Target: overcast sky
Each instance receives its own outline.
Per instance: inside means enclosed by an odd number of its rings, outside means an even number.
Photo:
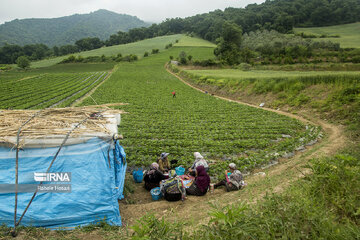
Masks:
[[[266,0],[0,0],[0,24],[16,19],[33,18],[52,18],[66,16],[78,13],[87,13],[101,9],[105,9],[116,12],[136,16],[145,21],[158,23],[168,18],[193,16],[200,13],[204,13],[218,9],[222,10],[228,7],[244,7],[251,3],[261,3]]]

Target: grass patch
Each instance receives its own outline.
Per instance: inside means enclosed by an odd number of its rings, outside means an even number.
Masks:
[[[244,71],[236,69],[208,69],[204,70],[187,70],[185,71],[196,75],[203,76],[207,76],[213,78],[229,78],[238,80],[251,79],[272,79],[291,78],[319,76],[337,75],[339,76],[343,75],[356,76],[360,76],[360,71],[355,71],[351,72],[345,71],[272,71],[264,70],[266,71],[258,70]]]
[[[334,35],[338,35],[341,37],[337,38],[315,38],[312,40],[319,41],[331,41],[336,43],[340,43],[341,48],[359,48],[360,46],[360,22],[356,23],[347,24],[325,27],[303,28],[296,28],[294,29],[295,33],[300,33],[302,32],[306,34],[325,35],[329,36]]]
[[[190,47],[188,46],[197,47],[208,47],[215,48],[216,46],[216,45],[206,40],[199,38],[187,36],[184,36],[179,40],[180,41],[173,46],[182,47]]]
[[[39,61],[30,63],[32,68],[38,68],[50,66],[56,64],[60,62],[64,59],[71,55],[78,56],[86,57],[93,56],[103,56],[101,55],[109,56],[116,55],[120,53],[124,56],[126,55],[133,54],[137,55],[140,58],[144,56],[144,52],[150,52],[154,49],[160,49],[160,51],[165,49],[166,45],[170,43],[175,43],[175,41],[181,39],[184,35],[178,34],[176,35],[164,36],[140,41],[132,43],[100,48],[95,50],[80,52],[82,53],[77,53]]]

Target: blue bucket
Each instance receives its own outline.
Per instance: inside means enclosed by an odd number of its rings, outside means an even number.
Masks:
[[[137,170],[133,171],[132,176],[133,174],[134,181],[137,183],[141,183],[143,179],[143,173],[142,169]]]
[[[175,169],[176,173],[178,176],[183,175],[184,175],[185,171],[185,168],[181,167],[176,167]]]
[[[160,187],[158,187],[151,189],[151,190],[150,192],[153,200],[156,201],[160,199],[161,199],[162,195],[161,190],[160,192]]]

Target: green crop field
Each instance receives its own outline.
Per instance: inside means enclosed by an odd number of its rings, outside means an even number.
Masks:
[[[209,78],[221,79],[223,78],[240,80],[249,79],[271,79],[292,78],[305,77],[334,75],[341,76],[345,75],[354,76],[360,76],[360,71],[348,71],[350,72],[342,71],[283,71],[259,70],[245,71],[234,69],[216,69],[210,70],[184,70],[187,72],[194,75],[199,76],[205,76]]]
[[[318,132],[311,127],[307,129],[299,121],[267,111],[220,100],[209,95],[201,93],[189,87],[164,70],[164,63],[168,61],[170,56],[177,57],[182,50],[191,55],[196,59],[203,59],[213,57],[213,49],[208,47],[173,47],[167,51],[130,63],[120,63],[117,71],[113,73],[112,77],[96,90],[91,99],[86,99],[83,105],[93,104],[93,98],[98,104],[120,102],[129,104],[120,108],[130,113],[122,116],[122,124],[119,131],[125,136],[121,143],[125,148],[129,165],[145,166],[155,161],[161,152],[166,151],[170,153],[170,160],[175,159],[185,166],[189,166],[193,159],[193,152],[198,151],[218,163],[210,169],[212,175],[220,174],[230,160],[237,163],[241,169],[263,165],[281,155],[294,151],[295,148],[316,137]],[[173,99],[171,91],[176,91],[177,97]]]
[[[339,38],[319,38],[313,39],[317,41],[328,40],[329,40],[333,42],[340,43],[341,48],[359,48],[360,46],[360,22],[356,22],[358,23],[355,23],[340,25],[325,27],[303,28],[296,28],[293,30],[297,33],[299,33],[303,32],[308,34],[323,35],[321,34],[332,35],[338,35],[341,37]]]
[[[174,44],[176,40],[180,40],[184,35],[179,34],[177,35],[163,36],[132,43],[106,47],[89,51],[85,51],[80,53],[76,53],[72,55],[85,57],[92,56],[103,56],[101,55],[109,56],[116,55],[120,53],[124,55],[134,54],[140,56],[141,58],[146,51],[150,53],[152,49],[160,49],[160,51],[164,50],[166,45],[170,43]],[[30,63],[32,68],[36,68],[47,67],[58,63],[62,60],[68,57],[69,55],[63,56],[39,61]]]
[[[93,93],[91,98],[86,98],[82,105],[93,105],[95,100],[97,104],[121,102],[130,104],[120,107],[130,113],[123,115],[120,131],[126,138],[121,142],[127,153],[129,165],[147,165],[156,160],[161,152],[166,151],[171,153],[170,159],[176,159],[185,166],[189,166],[193,159],[193,152],[198,151],[217,163],[211,169],[212,176],[220,174],[230,160],[237,163],[241,169],[249,169],[266,164],[280,156],[293,152],[296,148],[317,137],[319,129],[311,127],[307,128],[298,121],[287,117],[270,112],[220,100],[209,95],[201,93],[189,87],[167,72],[164,67],[165,63],[169,61],[170,56],[177,58],[181,52],[192,55],[194,60],[213,58],[213,45],[197,38],[183,37],[178,43],[181,47],[176,46],[133,62],[122,62],[118,64],[115,72]],[[26,109],[33,109],[49,107],[63,107],[68,106],[88,92],[94,87],[104,80],[113,64],[62,64],[33,70],[26,72],[10,71],[2,74],[0,92],[1,108]],[[176,91],[178,97],[172,98],[171,91]]]
[[[50,107],[63,107],[70,106],[75,101],[84,95],[104,80],[108,74],[107,72],[89,72],[85,73],[44,73],[42,74],[24,77],[24,75],[13,75],[2,80],[0,88],[0,109],[38,109]]]

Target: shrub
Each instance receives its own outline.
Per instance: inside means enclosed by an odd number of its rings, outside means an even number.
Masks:
[[[238,65],[238,68],[241,70],[245,71],[249,71],[251,69],[251,65],[246,63],[242,63]]]
[[[159,53],[159,49],[152,49],[152,54],[156,54]]]
[[[17,58],[16,62],[18,66],[19,67],[23,69],[25,69],[29,67],[30,65],[30,61],[27,56],[21,56]]]

